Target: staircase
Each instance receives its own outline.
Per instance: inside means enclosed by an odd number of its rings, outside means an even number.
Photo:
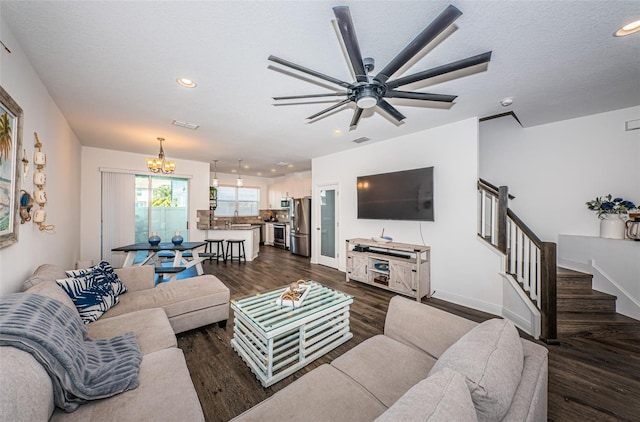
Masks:
[[[557,331],[559,337],[577,336],[586,337],[610,337],[618,335],[640,334],[640,321],[616,313],[616,296],[593,290],[592,285],[592,275],[558,267],[557,272]]]

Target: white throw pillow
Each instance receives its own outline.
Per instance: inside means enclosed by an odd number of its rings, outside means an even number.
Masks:
[[[377,422],[395,422],[399,421],[408,422],[476,422],[477,418],[475,409],[463,375],[444,367],[441,371],[419,382],[410,389],[388,409],[374,421]]]
[[[56,282],[67,294],[73,302],[80,316],[85,324],[96,321],[105,312],[118,303],[118,298],[115,294],[111,283],[97,283],[92,273],[84,276],[56,280]]]
[[[82,277],[93,274],[96,284],[111,283],[114,292],[116,296],[127,292],[126,287],[118,277],[110,263],[102,261],[98,264],[88,268],[66,271],[67,277]]]
[[[521,340],[516,329],[510,321],[501,319],[493,319],[484,322],[471,330],[445,351],[432,368],[429,375],[433,375],[447,367],[465,376],[468,387],[480,422],[501,420],[508,410],[522,375],[524,355]]]

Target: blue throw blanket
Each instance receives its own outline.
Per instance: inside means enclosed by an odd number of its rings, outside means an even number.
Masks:
[[[79,405],[90,400],[105,398],[137,387],[139,383],[138,377],[139,367],[142,357],[137,340],[132,332],[109,339],[94,340],[89,338],[85,326],[77,313],[60,302],[42,295],[25,293],[16,293],[0,298],[0,346],[11,346],[30,353],[47,371],[53,384],[55,405],[68,412],[76,410]]]

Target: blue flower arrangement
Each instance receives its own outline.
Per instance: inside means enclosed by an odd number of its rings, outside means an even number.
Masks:
[[[586,204],[589,209],[597,212],[598,218],[603,219],[605,218],[605,214],[622,214],[627,212],[636,208],[636,205],[632,202],[618,197],[612,199],[612,195],[610,194],[603,197],[599,197],[594,200],[586,202]]]

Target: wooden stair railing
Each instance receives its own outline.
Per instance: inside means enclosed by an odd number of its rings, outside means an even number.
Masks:
[[[543,242],[533,232],[508,206],[508,200],[515,198],[508,193],[508,187],[504,186],[497,187],[480,178],[478,185],[479,214],[478,219],[478,235],[504,255],[506,259],[505,273],[513,278],[540,312],[541,318],[540,337],[549,344],[557,343],[557,306],[556,267],[556,244],[552,242]]]

